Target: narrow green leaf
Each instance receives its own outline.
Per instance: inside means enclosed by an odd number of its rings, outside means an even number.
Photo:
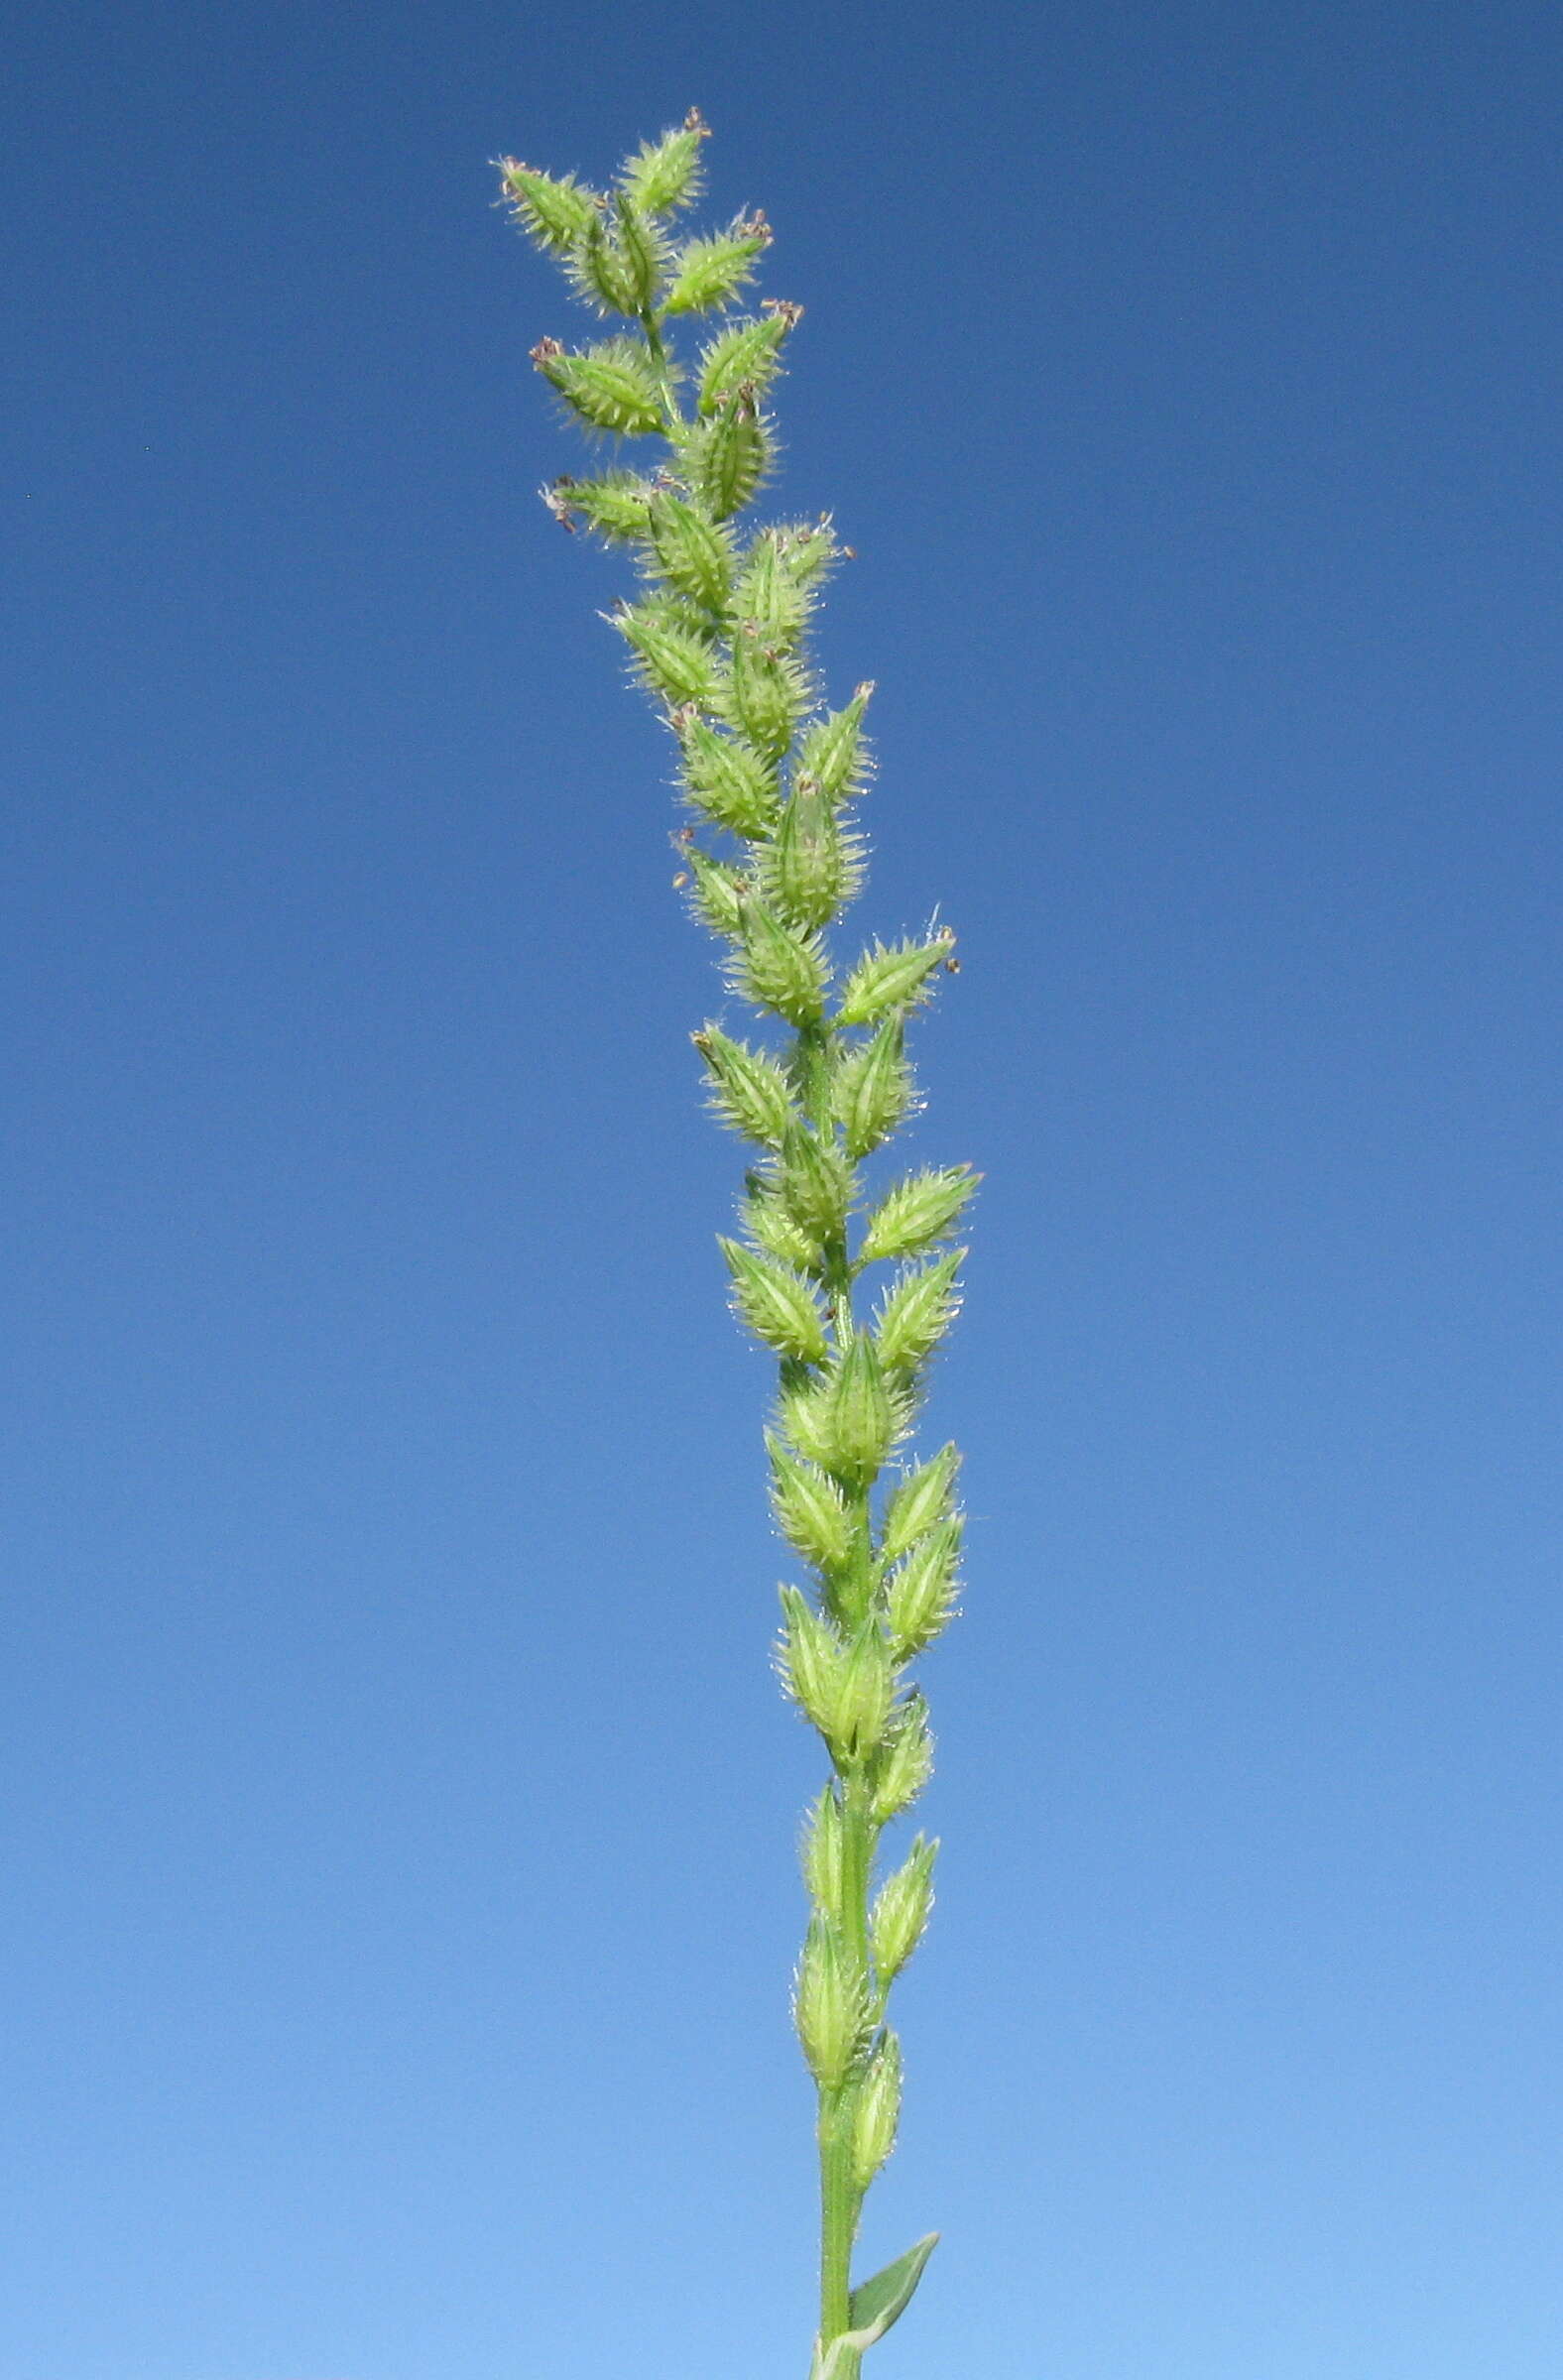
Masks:
[[[939,2236],[935,2231],[924,2236],[901,2257],[852,2292],[850,2301],[851,2338],[854,2345],[862,2349],[879,2340],[902,2313],[912,2297]]]

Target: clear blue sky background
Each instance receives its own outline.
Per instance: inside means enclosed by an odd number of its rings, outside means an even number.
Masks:
[[[801,1908],[792,1834],[821,1764],[767,1673],[780,1561],[760,1496],[765,1368],[726,1317],[715,1250],[739,1159],[703,1117],[687,1032],[715,1004],[709,956],[671,892],[665,750],[599,620],[623,574],[548,524],[532,491],[577,460],[525,357],[574,313],[490,201],[499,152],[597,175],[695,101],[712,121],[713,210],[763,203],[779,229],[765,287],[808,305],[782,395],[788,508],[832,507],[860,557],[834,591],[823,648],[833,691],[880,680],[870,928],[955,921],[965,967],[922,1035],[926,1153],[986,1169],[968,1308],[932,1416],[969,1449],[968,1615],[927,1665],[942,1760],[926,1813],[946,1841],[936,1927],[901,1994],[910,2083],[902,2147],[871,2206],[868,2259],[943,2228],[922,2297],[871,2369],[901,2380],[1553,2380],[1563,2364],[1559,1368],[1560,24],[1548,6],[645,7],[90,5],[13,31],[7,538],[5,1754],[8,2203],[0,2380],[801,2380],[813,2308],[810,2109],[785,2006]]]

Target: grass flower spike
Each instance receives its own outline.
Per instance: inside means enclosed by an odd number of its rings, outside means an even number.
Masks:
[[[714,1113],[752,1148],[734,1237],[719,1240],[738,1320],[780,1366],[768,1446],[774,1518],[808,1580],[783,1584],[777,1667],[784,1692],[821,1740],[831,1773],[806,1822],[801,1858],[810,1911],[793,1986],[793,2020],[816,2092],[821,2197],[820,2308],[809,2380],[857,2380],[863,2355],[901,2316],[917,2285],[937,2234],[857,2285],[850,2270],[864,2197],[894,2147],[902,2099],[902,2045],[886,2020],[889,1994],[928,1922],[937,1843],[918,1834],[899,1866],[877,1876],[881,1834],[916,1801],[932,1768],[926,1702],[908,1672],[955,1614],[961,1542],[955,1448],[919,1459],[908,1448],[932,1360],[957,1314],[963,1249],[949,1247],[978,1180],[965,1165],[864,1175],[918,1107],[906,1028],[955,960],[946,927],[838,956],[834,935],[864,880],[864,847],[854,819],[873,774],[864,731],[872,684],[831,710],[808,658],[808,631],[829,571],[846,555],[829,521],[746,523],[776,464],[770,399],[802,308],[748,297],[773,235],[754,210],[713,231],[685,232],[678,220],[702,192],[705,124],[696,114],[634,153],[608,191],[505,160],[503,193],[522,231],[558,264],[597,325],[579,346],[541,338],[532,359],[565,411],[593,441],[615,440],[611,463],[594,477],[556,479],[544,499],[557,522],[627,549],[641,583],[612,616],[631,669],[667,724],[688,824],[681,877],[695,914],[722,944],[725,992],[755,1013],[741,1034],[713,1020],[693,1034]],[[695,352],[677,353],[672,332],[689,326]]]

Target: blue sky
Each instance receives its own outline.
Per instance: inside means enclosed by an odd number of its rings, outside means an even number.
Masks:
[[[902,2146],[870,2204],[866,2258],[944,2231],[915,2309],[870,2366],[884,2380],[1550,2380],[1563,2365],[1559,1370],[1560,26],[1541,6],[639,7],[271,7],[41,10],[13,36],[11,276],[6,908],[7,2118],[2,2380],[801,2380],[812,2309],[809,2104],[784,2001],[802,1912],[792,1835],[820,1762],[767,1673],[780,1560],[760,1494],[765,1368],[726,1316],[716,1251],[739,1159],[704,1118],[687,1033],[716,1004],[709,955],[671,894],[665,751],[599,619],[623,575],[549,525],[533,490],[577,459],[525,359],[573,312],[490,201],[500,152],[594,176],[697,102],[711,122],[712,212],[762,203],[778,229],[765,288],[807,304],[781,396],[787,510],[832,509],[859,557],[834,589],[821,649],[833,692],[879,680],[869,931],[953,920],[964,967],[920,1036],[926,1155],[985,1170],[968,1304],[930,1418],[967,1448],[972,1559],[965,1617],[926,1664],[942,1759],[925,1813],[945,1842],[935,1927],[900,1992],[909,2084]]]

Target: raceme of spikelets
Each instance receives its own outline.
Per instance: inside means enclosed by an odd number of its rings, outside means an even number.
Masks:
[[[568,412],[592,436],[621,442],[608,468],[543,492],[555,519],[629,549],[643,586],[611,616],[637,677],[670,728],[689,824],[680,834],[681,876],[696,913],[723,943],[726,984],[762,1020],[755,1039],[710,1022],[694,1035],[717,1116],[754,1147],[734,1237],[719,1241],[740,1321],[780,1361],[779,1402],[767,1440],[776,1522],[811,1578],[782,1588],[778,1667],[784,1690],[824,1741],[833,1773],[808,1816],[801,1853],[811,1912],[793,1991],[795,2026],[817,2088],[822,2195],[821,2313],[812,2380],[846,2380],[911,2297],[935,2234],[854,2291],[848,2272],[863,2197],[894,2145],[901,2102],[902,2050],[886,2019],[888,1992],[927,1924],[936,1844],[918,1835],[902,1864],[875,1886],[880,1832],[914,1802],[932,1766],[925,1703],[908,1672],[955,1612],[962,1536],[953,1446],[919,1462],[904,1453],[930,1364],[957,1311],[962,1249],[949,1247],[978,1179],[969,1167],[917,1167],[869,1189],[862,1171],[916,1108],[906,1026],[955,961],[948,929],[871,945],[841,968],[829,936],[864,880],[864,848],[853,817],[872,774],[864,728],[871,684],[830,710],[808,660],[808,630],[827,578],[845,554],[829,518],[752,526],[745,518],[772,472],[776,439],[768,402],[802,309],[784,301],[744,302],[772,234],[758,212],[702,236],[674,228],[701,188],[704,124],[696,115],[638,151],[606,192],[503,160],[503,193],[517,220],[608,327],[578,348],[544,337],[532,357]],[[704,334],[692,364],[675,355],[670,333],[689,316]],[[859,1301],[868,1274],[883,1282],[871,1311]]]

